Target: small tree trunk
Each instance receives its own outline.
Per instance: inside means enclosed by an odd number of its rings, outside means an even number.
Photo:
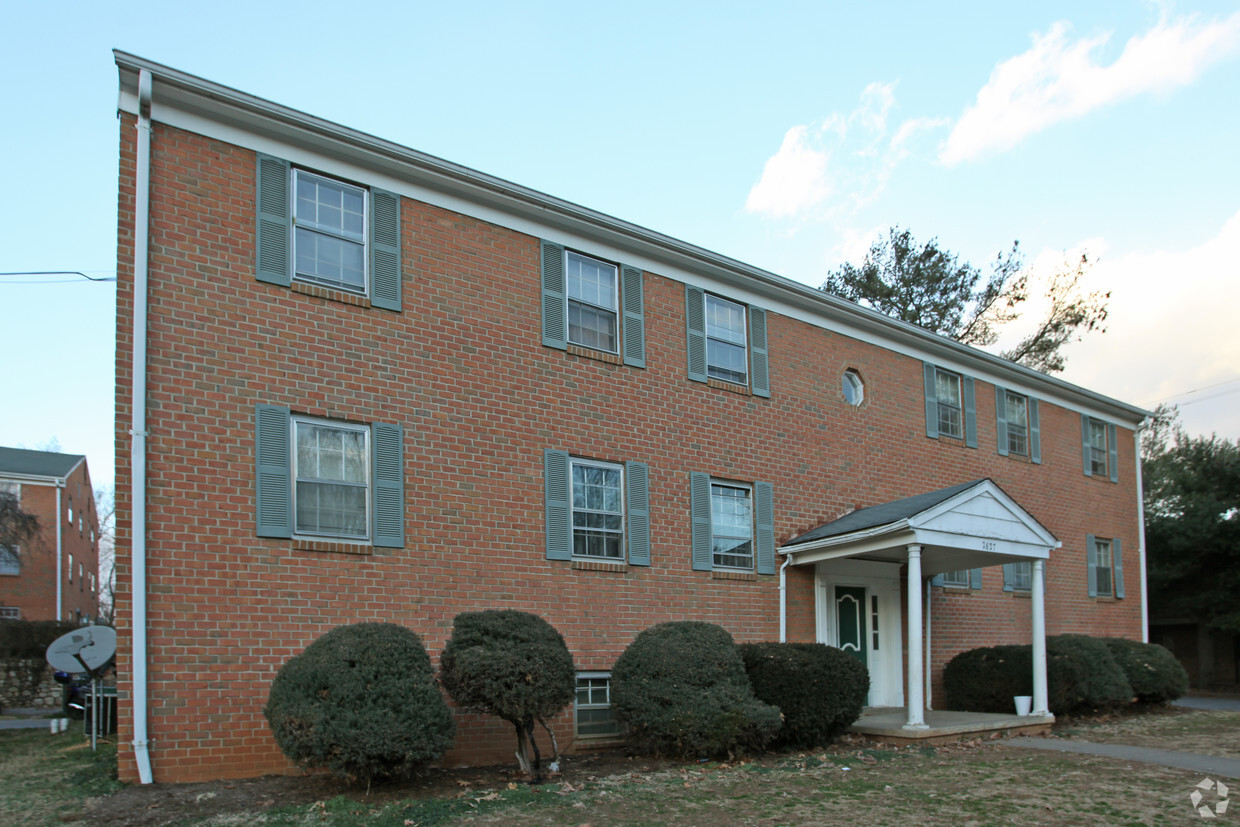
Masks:
[[[528,757],[528,750],[526,733],[526,729],[523,723],[514,723],[514,727],[517,735],[517,751],[514,753],[521,771],[527,774],[531,774],[531,766]]]
[[[534,726],[534,721],[531,719],[526,722],[527,737],[534,751],[533,772],[535,782],[541,781],[540,774],[541,755],[536,740]]]

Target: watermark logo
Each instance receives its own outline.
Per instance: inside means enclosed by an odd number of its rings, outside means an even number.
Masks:
[[[1190,795],[1190,801],[1201,817],[1206,818],[1213,818],[1226,814],[1228,807],[1228,787],[1221,781],[1216,782],[1208,777],[1198,783]]]

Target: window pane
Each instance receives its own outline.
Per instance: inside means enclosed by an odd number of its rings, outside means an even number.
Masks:
[[[751,502],[749,489],[734,486],[711,484],[712,510],[712,552],[715,566],[734,568],[753,568],[753,551],[752,544],[753,530]]]
[[[305,533],[353,537],[368,537],[368,487],[367,434],[364,430],[298,421],[295,425],[296,463],[295,510],[296,531]]]
[[[571,299],[568,304],[568,338],[571,343],[616,353],[617,341],[618,317],[615,313],[588,305]]]
[[[737,384],[747,384],[747,340],[745,306],[710,295],[705,295],[706,335],[708,376]]]
[[[572,504],[573,554],[577,556],[600,557],[618,559],[623,558],[623,545],[622,474],[619,468],[575,461],[572,465]]]

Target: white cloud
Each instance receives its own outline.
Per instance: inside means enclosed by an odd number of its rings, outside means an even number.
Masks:
[[[834,215],[852,210],[872,200],[883,190],[894,168],[909,152],[908,146],[917,134],[943,125],[947,121],[924,118],[911,119],[900,124],[893,137],[888,138],[888,119],[895,104],[895,84],[875,82],[865,88],[855,109],[847,114],[834,113],[815,124],[794,126],[786,132],[779,151],[766,161],[761,177],[749,192],[745,206],[746,211],[783,219]]]
[[[1090,273],[1088,288],[1112,291],[1106,332],[1069,345],[1064,379],[1148,409],[1163,400],[1189,402],[1199,397],[1182,396],[1185,392],[1233,380],[1240,374],[1240,336],[1236,335],[1235,307],[1240,307],[1240,281],[1234,252],[1240,247],[1240,211],[1228,220],[1215,237],[1195,248],[1176,252],[1131,253],[1112,259],[1102,259]],[[1182,422],[1194,433],[1218,432],[1222,437],[1240,438],[1240,398],[1233,392],[1189,404],[1182,407]],[[1091,251],[1102,245],[1090,241]]]
[[[808,144],[808,126],[795,126],[787,131],[779,151],[766,162],[761,178],[748,195],[745,207],[747,211],[762,213],[781,218],[788,217],[814,206],[823,200],[831,190],[827,176],[828,152],[811,148]]]
[[[1108,42],[1110,34],[1072,40],[1067,22],[1056,22],[1045,35],[1035,34],[1030,50],[998,64],[974,104],[966,109],[941,148],[939,160],[947,166],[1009,149],[1022,139],[1059,122],[1076,118],[1100,107],[1148,92],[1164,92],[1191,83],[1210,66],[1240,51],[1240,11],[1225,19],[1201,22],[1194,16],[1159,22],[1152,30],[1129,39],[1119,57],[1107,67],[1098,63],[1097,52]]]

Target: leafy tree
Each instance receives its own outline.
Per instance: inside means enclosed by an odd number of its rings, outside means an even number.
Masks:
[[[560,633],[538,615],[514,610],[490,610],[460,613],[454,618],[452,634],[441,656],[440,681],[456,703],[465,708],[496,716],[512,724],[516,732],[518,747],[516,754],[521,770],[538,776],[541,757],[534,735],[536,723],[541,723],[552,738],[553,748],[558,753],[558,747],[546,721],[572,702],[575,693],[576,675],[572,657]]]
[[[1150,604],[1163,616],[1188,617],[1224,631],[1240,632],[1240,551],[1240,442],[1216,437],[1191,437],[1178,426],[1169,433],[1165,425],[1143,443],[1143,468]]]
[[[860,267],[848,262],[829,274],[821,289],[890,316],[975,347],[989,347],[998,341],[1001,329],[1021,316],[1023,304],[1029,299],[1029,274],[1024,270],[1018,242],[996,256],[989,275],[939,246],[937,238],[919,244],[908,230],[892,226],[886,237],[875,240]],[[1083,293],[1082,281],[1090,266],[1084,255],[1073,270],[1056,272],[1047,285],[1048,311],[1035,330],[999,356],[1049,374],[1064,370],[1063,345],[1089,331],[1103,331],[1108,293]]]

